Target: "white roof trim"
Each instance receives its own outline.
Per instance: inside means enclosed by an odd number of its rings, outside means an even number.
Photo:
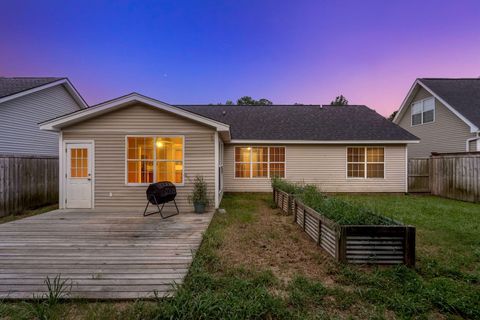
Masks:
[[[26,90],[4,97],[0,99],[0,103],[15,99],[29,94],[50,88],[59,85],[63,85],[72,96],[77,103],[80,107],[82,109],[88,108],[88,105],[79,93],[68,79],[66,78],[55,81],[42,85]]]
[[[419,143],[419,140],[325,140],[264,140],[251,140],[233,139],[229,142],[232,144],[398,144]]]
[[[395,117],[392,121],[397,124],[403,115],[404,110],[409,107],[407,105],[416,86],[418,85],[422,87],[434,97],[444,105],[453,113],[463,121],[470,127],[470,133],[478,132],[479,128],[466,118],[437,94],[423,83],[420,79],[417,79],[412,86],[404,100]]]
[[[167,104],[157,100],[135,93],[134,93],[102,103],[93,107],[69,114],[44,122],[40,124],[40,130],[59,131],[62,127],[76,123],[114,110],[132,102],[140,102],[157,108],[204,124],[215,128],[219,131],[229,131],[230,129],[229,125],[213,120]]]

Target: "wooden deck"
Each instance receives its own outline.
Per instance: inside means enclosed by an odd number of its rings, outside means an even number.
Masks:
[[[129,299],[154,297],[154,290],[162,297],[173,293],[173,285],[183,281],[193,257],[201,242],[202,235],[210,223],[213,213],[200,215],[192,214],[182,214],[163,220],[157,215],[143,217],[141,212],[134,212],[122,210],[56,210],[51,212],[0,225],[0,299],[31,299],[35,295],[43,294],[47,290],[45,282],[47,276],[52,278],[59,274],[71,284],[71,290],[67,297],[91,299]]]

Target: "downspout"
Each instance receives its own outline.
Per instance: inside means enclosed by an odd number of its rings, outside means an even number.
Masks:
[[[473,141],[480,139],[480,131],[477,131],[476,133],[476,137],[470,138],[466,140],[466,152],[470,152],[470,142]],[[477,144],[478,146],[478,142],[477,140]],[[476,150],[476,151],[480,151],[480,150]]]

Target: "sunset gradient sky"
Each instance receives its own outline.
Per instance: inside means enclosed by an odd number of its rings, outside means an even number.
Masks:
[[[248,95],[257,98],[267,98],[278,104],[301,103],[329,103],[337,94],[344,94],[352,104],[365,104],[387,116],[399,105],[416,77],[480,77],[480,1],[319,1],[226,1],[23,1],[2,1],[0,7],[0,76],[68,76],[89,104],[93,104],[134,91],[174,104],[215,103]]]

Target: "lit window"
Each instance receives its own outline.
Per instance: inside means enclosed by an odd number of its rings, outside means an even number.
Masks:
[[[347,150],[347,177],[352,178],[384,178],[384,147],[348,147]]]
[[[169,181],[178,184],[183,183],[183,146],[184,142],[182,137],[127,137],[127,167],[128,183],[137,184],[142,184],[151,183],[155,181]]]
[[[285,177],[285,147],[235,147],[235,178],[270,178],[275,176],[278,177]]]
[[[417,125],[432,122],[434,121],[435,113],[435,102],[434,98],[430,98],[422,100],[413,103],[411,109],[411,121],[412,125]]]

